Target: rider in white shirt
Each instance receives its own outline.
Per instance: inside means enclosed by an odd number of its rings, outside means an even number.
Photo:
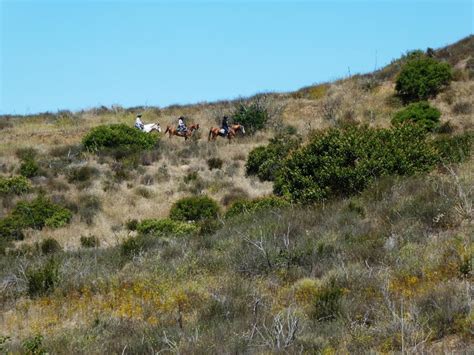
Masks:
[[[144,128],[144,125],[142,121],[141,120],[141,114],[139,114],[136,116],[135,127],[141,130],[145,129]]]
[[[178,131],[181,132],[186,132],[187,130],[187,128],[184,121],[184,117],[182,115],[180,118],[179,116],[178,123]]]

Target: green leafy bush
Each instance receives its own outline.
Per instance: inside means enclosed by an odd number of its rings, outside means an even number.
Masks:
[[[9,178],[4,178],[0,177],[0,195],[13,195],[11,194],[18,195],[25,194],[31,190],[31,185],[29,181],[23,176],[17,176]]]
[[[24,160],[20,166],[20,174],[25,177],[29,178],[37,176],[39,173],[40,168],[39,167],[35,160],[31,159],[26,159],[28,160]]]
[[[447,63],[441,63],[432,58],[423,56],[416,56],[405,63],[396,80],[396,84],[395,88],[399,97],[406,103],[423,100],[435,97],[442,88],[448,85],[452,78],[451,66]]]
[[[11,212],[9,216],[0,221],[0,236],[9,239],[22,239],[23,235],[21,231],[25,228],[41,229],[45,226],[53,228],[58,228],[68,224],[72,217],[72,214],[70,210],[55,204],[43,196],[40,196],[31,201],[20,201]]]
[[[100,242],[98,238],[92,235],[90,236],[81,236],[80,241],[82,247],[87,248],[95,248],[100,246]]]
[[[284,158],[288,156],[291,151],[298,148],[301,142],[300,138],[293,137],[285,135],[281,135],[274,138],[272,138],[267,146],[257,147],[250,152],[246,163],[246,175],[257,175],[261,181],[274,181],[283,163]]]
[[[63,249],[61,247],[58,241],[52,238],[47,238],[40,243],[40,248],[42,253],[44,254],[48,254],[55,253]]]
[[[185,235],[193,233],[197,228],[195,225],[184,222],[174,220],[170,219],[146,219],[137,224],[136,230],[141,234],[147,234],[156,236],[175,235]]]
[[[151,149],[155,146],[156,138],[154,135],[145,133],[139,130],[123,124],[114,124],[110,125],[104,125],[93,128],[83,139],[82,143],[87,150],[92,151],[104,151],[121,150],[125,155],[134,152]]]
[[[392,119],[392,124],[397,125],[405,123],[410,122],[417,124],[429,131],[434,131],[439,125],[439,121],[441,113],[437,108],[433,107],[426,101],[422,101],[420,102],[412,103],[405,108],[397,112]]]
[[[252,134],[259,130],[263,129],[269,118],[269,115],[267,110],[262,103],[257,101],[248,104],[244,103],[239,103],[233,115],[233,121],[244,126],[246,131],[250,134]]]
[[[132,258],[138,255],[144,251],[146,246],[146,242],[143,238],[139,237],[131,237],[127,239],[120,245],[120,251],[122,256],[126,258]]]
[[[219,207],[217,203],[212,199],[206,196],[194,196],[180,199],[172,205],[170,212],[170,217],[172,220],[183,221],[197,221],[209,218],[216,218],[219,212]]]
[[[447,135],[443,135],[436,138],[432,143],[432,144],[438,153],[440,161],[443,163],[459,163],[463,162],[470,156],[472,148],[474,144],[474,133],[470,132],[466,132],[466,133],[458,135],[451,136]]]
[[[30,296],[34,296],[46,294],[52,291],[56,287],[59,282],[59,263],[53,257],[47,261],[45,265],[40,266],[37,268],[31,268],[27,270],[26,274],[28,289],[28,293]]]
[[[281,208],[289,206],[289,202],[279,197],[273,196],[269,196],[250,200],[242,200],[234,202],[229,209],[225,212],[225,217],[228,218],[244,213],[253,213],[260,210],[269,209]]]
[[[347,196],[358,192],[362,190],[377,177],[391,175],[412,175],[419,172],[429,171],[436,163],[436,151],[426,142],[426,135],[421,128],[411,125],[405,125],[392,129],[377,129],[361,126],[350,125],[340,129],[333,129],[317,132],[309,144],[292,154],[286,161],[274,185],[274,192],[278,195],[285,196],[294,201],[305,203],[310,203],[337,196]]]

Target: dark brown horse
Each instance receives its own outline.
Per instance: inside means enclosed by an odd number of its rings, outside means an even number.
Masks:
[[[167,126],[166,130],[165,130],[164,134],[168,133],[170,138],[174,135],[178,136],[179,137],[184,137],[185,139],[186,140],[193,135],[194,131],[198,130],[199,128],[199,124],[191,124],[185,132],[179,131],[173,126]]]
[[[229,140],[229,142],[235,137],[237,132],[242,132],[242,134],[245,134],[245,127],[239,124],[233,124],[229,129],[227,135],[222,132],[220,128],[216,127],[212,127],[209,132],[208,141],[213,140],[215,140],[217,136],[220,136],[224,138],[227,137]]]

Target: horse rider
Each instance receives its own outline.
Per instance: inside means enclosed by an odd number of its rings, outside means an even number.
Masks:
[[[142,121],[141,120],[142,115],[141,114],[137,114],[135,122],[135,128],[139,128],[138,129],[143,131],[144,127],[144,125]]]
[[[180,116],[178,120],[178,126],[177,128],[178,132],[183,133],[185,133],[187,130],[187,128],[184,121],[186,119],[182,116]]]
[[[226,136],[228,135],[229,130],[228,121],[228,117],[226,116],[224,116],[222,120],[221,129],[221,133],[223,130],[223,135]]]

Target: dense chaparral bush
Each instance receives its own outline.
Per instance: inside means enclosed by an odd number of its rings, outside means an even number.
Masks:
[[[419,102],[413,103],[403,109],[395,113],[392,119],[392,124],[397,125],[408,123],[413,123],[418,125],[429,131],[434,131],[439,125],[439,121],[441,113],[437,108],[433,107],[426,101]]]
[[[246,164],[246,175],[256,175],[261,181],[273,181],[282,165],[284,158],[292,151],[298,148],[301,143],[301,138],[287,135],[280,135],[271,139],[268,145],[255,148],[249,154]]]
[[[226,218],[234,217],[234,216],[245,213],[248,214],[267,209],[276,209],[285,207],[289,206],[289,202],[279,197],[273,196],[268,196],[251,200],[247,199],[242,199],[237,201],[232,204],[226,212],[225,215]]]
[[[217,203],[212,199],[207,196],[193,196],[180,199],[172,205],[169,216],[172,220],[181,221],[197,221],[210,218],[214,218],[218,216],[219,212],[219,207]]]
[[[137,224],[136,229],[140,234],[148,234],[156,236],[175,235],[184,235],[192,233],[196,230],[196,226],[188,223],[174,220],[170,219],[146,219],[141,221]]]
[[[396,80],[396,84],[395,88],[399,97],[406,103],[429,99],[435,97],[442,88],[448,85],[452,78],[451,66],[447,63],[441,63],[434,59],[423,55],[415,55],[404,64]]]
[[[92,151],[100,151],[121,150],[125,155],[128,153],[151,149],[156,145],[156,137],[152,134],[148,134],[136,129],[123,124],[112,124],[110,125],[104,125],[93,128],[83,139],[82,143],[87,150]]]
[[[0,195],[19,195],[27,193],[31,190],[31,185],[29,181],[23,176],[13,176],[15,177],[6,178],[0,177]]]
[[[376,129],[363,126],[350,125],[340,129],[333,129],[317,132],[309,144],[296,151],[286,160],[282,169],[274,184],[275,193],[297,202],[310,203],[323,200],[337,196],[346,196],[359,192],[377,177],[389,175],[409,175],[430,170],[436,163],[436,151],[427,143],[424,131],[420,128],[412,125],[405,125],[392,129]]]
[[[247,133],[252,134],[259,130],[263,129],[269,119],[269,114],[267,110],[261,102],[256,101],[251,103],[239,103],[232,117],[234,122],[243,125]]]

